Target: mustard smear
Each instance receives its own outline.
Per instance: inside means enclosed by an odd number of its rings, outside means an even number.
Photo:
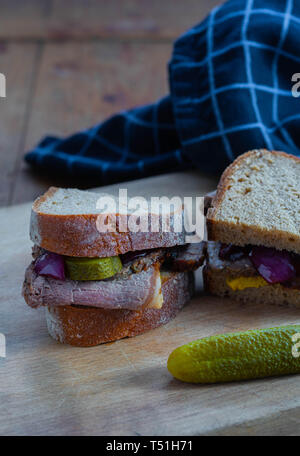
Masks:
[[[259,288],[268,285],[268,284],[264,278],[260,276],[255,276],[257,277],[240,277],[233,279],[227,279],[226,283],[233,291],[242,290],[246,288]]]

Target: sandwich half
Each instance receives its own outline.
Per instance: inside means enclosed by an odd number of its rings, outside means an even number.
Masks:
[[[186,244],[184,231],[178,232],[174,230],[174,219],[178,214],[170,213],[169,230],[164,230],[160,214],[150,214],[157,222],[157,230],[125,231],[120,228],[124,218],[128,220],[130,214],[106,210],[105,214],[97,209],[97,205],[106,195],[72,189],[60,189],[52,187],[41,197],[34,202],[31,217],[30,235],[33,242],[33,260],[26,270],[23,288],[23,295],[28,305],[34,308],[45,306],[48,331],[53,338],[60,342],[80,346],[90,346],[140,334],[166,323],[175,316],[190,299],[194,289],[193,271],[201,265],[204,259],[203,244]],[[107,224],[114,222],[114,229],[103,231],[99,229],[99,217],[104,217]],[[181,207],[179,216],[183,218],[183,211]],[[135,221],[140,222],[140,214]]]
[[[251,301],[274,304],[285,304],[300,307],[300,159],[282,152],[263,150],[253,150],[238,157],[223,173],[215,195],[207,212],[207,229],[208,237],[206,265],[203,272],[206,289],[213,294],[230,297],[243,302]]]

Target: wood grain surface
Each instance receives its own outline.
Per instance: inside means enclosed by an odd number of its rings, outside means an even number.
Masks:
[[[39,69],[39,77],[35,85],[35,95],[31,103],[31,114],[28,124],[26,140],[18,157],[18,172],[15,177],[13,190],[10,203],[15,204],[32,199],[45,190],[54,180],[32,172],[23,160],[24,150],[28,150],[39,141],[41,137],[48,135],[65,136],[85,129],[102,121],[116,112],[131,107],[145,104],[157,99],[168,92],[166,64],[171,52],[171,45],[167,44],[129,43],[112,43],[88,42],[75,45],[71,43],[55,44],[48,44],[42,54]],[[80,186],[80,182],[71,181],[70,186]],[[59,185],[64,185],[64,179],[59,179]]]
[[[198,22],[215,6],[220,2],[216,0],[120,0],[69,0],[65,1],[57,0],[1,0],[0,4],[2,20],[0,30],[0,38],[24,40],[42,39],[59,41],[66,40],[117,39],[124,38],[135,39],[140,38],[160,41],[174,39],[188,28]]]
[[[0,190],[0,206],[30,201],[50,185],[65,185],[83,188],[90,187],[92,183],[62,179],[35,172],[23,161],[24,153],[33,148],[42,137],[49,134],[64,135],[92,126],[116,112],[155,101],[160,97],[168,93],[167,65],[171,55],[173,41],[188,28],[201,21],[218,2],[217,0],[126,0],[68,0],[63,2],[54,0],[0,0],[0,72],[5,74],[7,81],[7,99],[0,99],[0,167],[1,171]],[[100,181],[93,185],[103,185]]]
[[[7,358],[0,358],[0,435],[240,435],[300,435],[300,384],[298,375],[215,385],[192,385],[182,383],[172,378],[166,367],[168,355],[175,347],[198,338],[226,332],[266,327],[300,322],[299,310],[282,307],[238,304],[227,300],[203,295],[200,270],[197,274],[197,295],[178,317],[167,325],[137,337],[91,348],[78,348],[57,344],[47,333],[43,310],[34,310],[27,307],[20,294],[24,271],[30,260],[31,245],[28,235],[30,203],[1,209],[0,240],[0,332],[5,333],[7,344]],[[199,172],[185,172],[130,182],[127,186],[130,195],[164,195],[199,196],[215,188],[216,181],[208,178]],[[118,185],[104,189],[115,194],[118,190]]]
[[[9,204],[13,189],[16,183],[16,172],[18,159],[20,155],[20,150],[24,149],[25,132],[27,124],[29,100],[31,96],[33,73],[34,75],[37,50],[36,44],[27,43],[21,46],[15,43],[0,44],[0,71],[5,75],[7,83],[7,98],[0,98],[0,195],[0,207]],[[23,58],[26,53],[26,59]]]

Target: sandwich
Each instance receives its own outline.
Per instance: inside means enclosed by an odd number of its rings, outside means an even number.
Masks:
[[[169,230],[163,229],[161,214],[154,213],[147,214],[149,225],[151,216],[156,220],[158,228],[154,231],[121,230],[121,225],[128,221],[130,214],[121,211],[113,213],[111,209],[97,210],[98,203],[105,199],[107,195],[72,189],[51,188],[35,201],[32,208],[30,227],[30,237],[34,244],[32,250],[33,260],[26,270],[23,288],[23,295],[27,304],[33,308],[44,307],[49,334],[57,341],[77,346],[91,346],[141,334],[166,323],[174,317],[192,297],[194,289],[193,271],[201,265],[204,259],[203,243],[186,244],[184,230],[178,232],[174,230],[175,211],[170,214]],[[110,229],[99,230],[99,220],[105,223]],[[183,218],[183,210],[181,206],[179,216]],[[141,219],[138,215],[135,222]]]
[[[262,150],[253,150],[240,156],[224,171],[215,194],[211,200],[207,213],[207,258],[203,273],[206,290],[211,293],[223,297],[227,296],[241,302],[249,302],[254,301],[259,303],[282,304],[300,307],[300,158],[281,152]]]

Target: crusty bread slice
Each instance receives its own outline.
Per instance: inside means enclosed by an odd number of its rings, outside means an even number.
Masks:
[[[178,313],[191,298],[194,291],[194,277],[192,272],[178,272],[165,275],[165,280],[162,286],[162,290],[164,301],[163,305],[161,309],[149,309],[138,311],[125,310],[123,309],[111,310],[95,308],[68,306],[55,307],[51,306],[46,307],[46,320],[49,333],[53,338],[59,342],[79,346],[92,346],[107,342],[113,341],[127,337],[135,336],[165,324],[175,317]]]
[[[31,215],[30,234],[32,241],[37,245],[47,250],[64,255],[84,257],[104,257],[117,255],[131,251],[162,247],[169,247],[185,244],[185,234],[184,229],[178,233],[174,227],[174,219],[183,218],[183,207],[177,208],[170,214],[169,232],[163,228],[161,211],[149,213],[148,219],[149,227],[147,232],[139,231],[135,232],[131,231],[121,231],[120,226],[134,216],[137,224],[139,224],[140,215],[129,214],[125,215],[121,211],[117,213],[111,211],[109,206],[103,217],[107,217],[108,221],[116,219],[116,231],[101,232],[98,228],[99,215],[101,211],[97,208],[97,203],[103,198],[108,196],[114,199],[117,209],[119,200],[109,195],[90,192],[73,189],[65,189],[52,187],[34,202]],[[150,230],[151,222],[154,224],[156,231]]]
[[[257,288],[252,287],[248,287],[241,290],[233,290],[227,283],[228,280],[243,278],[259,278],[260,276],[252,265],[250,261],[246,258],[234,261],[221,260],[219,257],[219,244],[214,242],[208,242],[207,249],[207,262],[203,270],[203,277],[205,290],[210,293],[222,297],[228,297],[237,301],[245,303],[250,303],[252,302],[265,304],[284,305],[300,308],[300,290],[293,288],[289,288],[283,285],[279,284],[261,286]]]
[[[212,206],[207,213],[207,223],[208,239],[218,241],[240,245],[252,244],[273,247],[277,249],[284,249],[300,253],[300,159],[282,152],[270,151],[262,149],[248,152],[240,156],[224,171],[217,189],[217,193],[212,202]]]

